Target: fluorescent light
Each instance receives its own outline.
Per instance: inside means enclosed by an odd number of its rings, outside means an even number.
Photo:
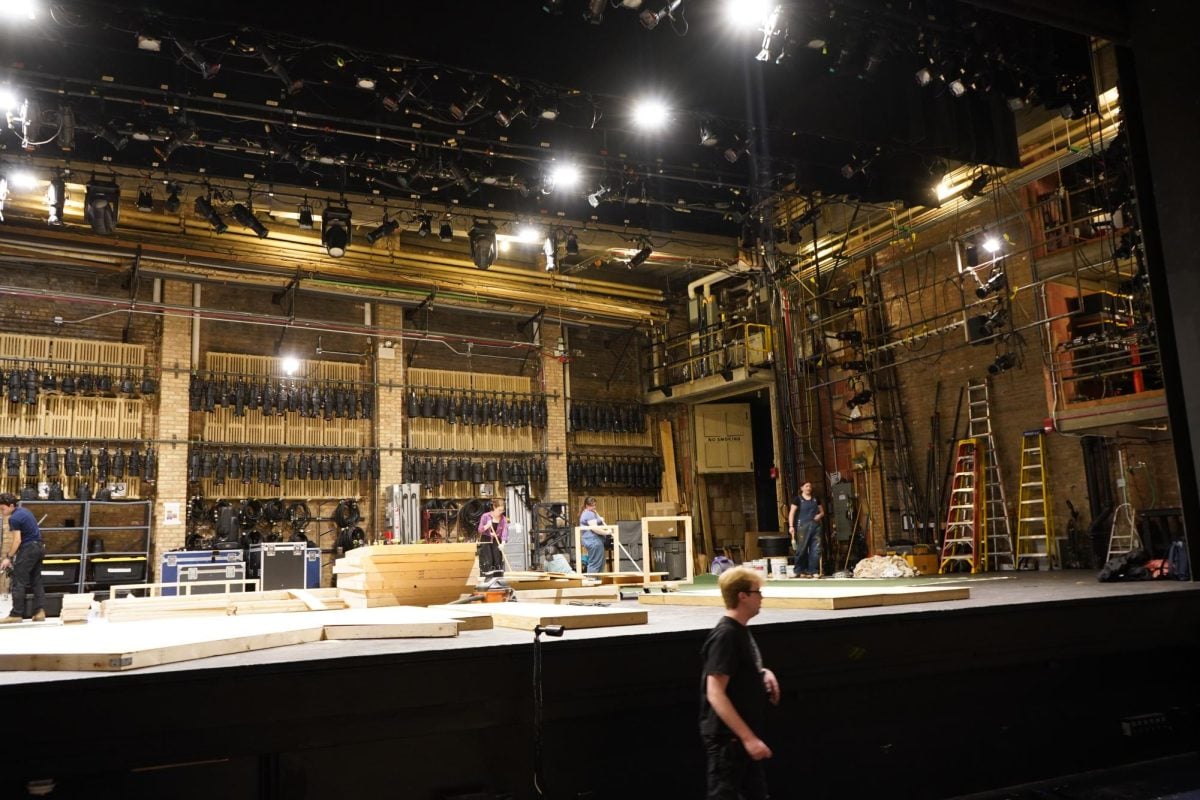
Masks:
[[[636,101],[633,110],[633,118],[639,127],[650,130],[660,129],[666,125],[669,119],[670,113],[666,104],[660,100],[653,98],[647,98]]]

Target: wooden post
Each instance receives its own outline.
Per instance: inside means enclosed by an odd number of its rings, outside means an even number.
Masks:
[[[663,462],[663,470],[661,496],[662,502],[679,503],[679,491],[676,476],[676,471],[673,441],[672,426],[670,420],[662,420],[659,427]]]

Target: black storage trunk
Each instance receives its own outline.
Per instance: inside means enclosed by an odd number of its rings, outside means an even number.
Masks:
[[[90,567],[92,574],[91,580],[97,583],[108,585],[117,584],[140,583],[145,581],[146,573],[146,559],[143,555],[134,557],[95,557],[89,560]]]
[[[52,586],[75,585],[79,583],[80,558],[43,559],[42,570],[43,581],[46,586]]]

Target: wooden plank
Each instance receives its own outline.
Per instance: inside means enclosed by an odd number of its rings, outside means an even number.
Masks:
[[[308,609],[314,611],[328,610],[329,606],[322,600],[311,593],[304,590],[296,589],[287,590],[289,595],[304,602]]]
[[[834,610],[961,600],[969,599],[969,588],[960,586],[946,587],[881,587],[873,589],[867,587],[814,585],[794,588],[768,586],[764,591],[762,607],[770,609],[801,609]],[[694,592],[660,593],[639,595],[639,603],[650,605],[705,606],[722,607],[723,602],[718,590],[703,590]]]
[[[444,613],[432,612],[425,608],[405,606],[365,609],[355,609],[316,615],[323,621],[324,638],[330,640],[402,638],[445,638],[458,636],[459,624],[455,619]]]
[[[531,631],[539,625],[560,625],[568,629],[576,629],[647,624],[648,614],[643,610],[586,606],[557,605],[538,603],[495,603],[474,605],[472,608],[491,615],[496,626]],[[440,610],[448,606],[436,606]]]
[[[518,602],[536,602],[560,604],[578,600],[601,601],[620,601],[621,597],[620,588],[614,584],[573,588],[569,587],[560,588],[514,589],[514,596]]]
[[[660,444],[663,462],[663,470],[660,493],[661,501],[679,503],[679,493],[677,481],[673,441],[672,426],[670,420],[662,420],[659,426],[659,432]]]

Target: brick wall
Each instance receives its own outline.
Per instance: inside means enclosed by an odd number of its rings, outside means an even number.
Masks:
[[[159,404],[154,438],[162,440],[178,440],[180,444],[158,444],[158,474],[155,488],[156,500],[154,504],[151,555],[151,568],[156,571],[160,553],[183,548],[186,535],[185,520],[189,493],[187,479],[189,416],[188,396],[191,362],[191,320],[183,316],[164,316],[161,321],[161,347],[159,362],[162,377],[158,394]],[[189,305],[192,299],[192,284],[178,281],[166,281],[163,287],[163,301],[169,305]],[[166,524],[164,510],[167,503],[178,504],[179,515],[173,524]]]

